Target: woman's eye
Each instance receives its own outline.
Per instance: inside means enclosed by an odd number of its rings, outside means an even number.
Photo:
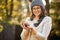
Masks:
[[[40,7],[36,8],[39,9],[40,9]]]

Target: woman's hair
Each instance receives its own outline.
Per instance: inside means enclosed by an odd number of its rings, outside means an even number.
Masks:
[[[40,6],[42,11],[40,15],[39,14],[39,18],[38,23],[36,23],[34,24],[36,28],[40,23],[40,21],[45,15],[45,11],[42,6]],[[31,22],[34,18],[35,16],[32,11],[32,14],[30,18]],[[32,8],[31,9],[33,12]]]

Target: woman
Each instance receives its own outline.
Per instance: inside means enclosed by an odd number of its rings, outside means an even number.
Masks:
[[[43,15],[45,14],[45,10],[43,9],[45,9],[43,4],[41,0],[35,0],[31,3],[31,7],[32,15],[31,17],[27,17],[26,19],[21,25],[23,29],[22,33],[21,34],[21,39],[24,40],[47,40],[49,34],[51,30],[52,24],[52,22],[51,17]]]

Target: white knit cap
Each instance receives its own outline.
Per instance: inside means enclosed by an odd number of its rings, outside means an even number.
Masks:
[[[44,8],[45,8],[43,3],[42,0],[34,0],[33,2],[32,0],[31,7],[31,8],[36,5],[42,6],[44,10]]]

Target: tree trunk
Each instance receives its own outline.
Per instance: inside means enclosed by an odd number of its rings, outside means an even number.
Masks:
[[[49,0],[45,0],[46,2],[46,6],[45,7],[47,11],[47,15],[49,15],[49,8],[50,8],[49,4]]]
[[[13,0],[11,0],[10,8],[10,12],[9,16],[11,17],[13,9]]]

